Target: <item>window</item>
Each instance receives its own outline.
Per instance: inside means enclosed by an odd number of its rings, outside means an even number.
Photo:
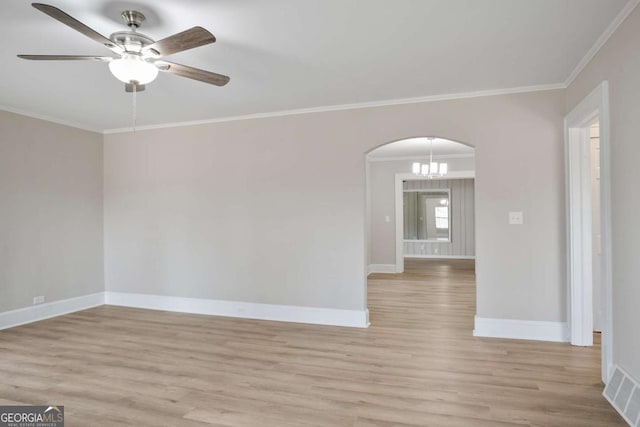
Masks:
[[[448,206],[443,206],[441,207],[435,207],[435,224],[437,229],[449,229],[449,223]]]

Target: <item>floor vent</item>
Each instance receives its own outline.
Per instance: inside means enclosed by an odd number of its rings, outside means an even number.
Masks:
[[[640,427],[640,385],[636,382],[623,370],[617,365],[613,374],[603,393],[604,396],[622,416],[629,425],[635,427]]]

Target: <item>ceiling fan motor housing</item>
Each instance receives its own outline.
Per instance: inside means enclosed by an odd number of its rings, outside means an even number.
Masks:
[[[127,52],[134,53],[139,53],[145,46],[153,44],[154,40],[144,34],[132,31],[120,31],[114,33],[110,35],[110,40],[114,42],[116,45],[123,46]]]
[[[145,18],[144,14],[140,12],[133,10],[126,10],[121,13],[122,18],[124,19],[126,23],[129,27],[138,28],[140,27]]]
[[[146,46],[154,43],[155,41],[149,37],[135,30],[140,27],[145,18],[143,13],[133,10],[125,10],[120,14],[130,29],[129,31],[121,31],[111,34],[109,38],[117,45],[124,47],[126,52],[131,53],[140,53],[142,49]]]

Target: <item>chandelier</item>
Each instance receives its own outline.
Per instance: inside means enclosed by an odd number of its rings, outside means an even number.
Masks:
[[[433,137],[426,138],[430,145],[429,159],[429,163],[422,164],[418,162],[414,162],[412,165],[412,172],[413,174],[425,177],[429,179],[446,175],[448,171],[448,167],[447,163],[439,163],[433,161]]]

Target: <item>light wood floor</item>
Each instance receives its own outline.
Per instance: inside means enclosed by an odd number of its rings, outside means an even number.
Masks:
[[[65,404],[66,426],[136,425],[173,426],[437,426],[621,426],[626,425],[600,395],[598,347],[578,348],[564,344],[473,338],[472,334],[475,300],[473,264],[469,261],[441,262],[409,262],[405,275],[372,275],[369,279],[369,303],[372,325],[368,330],[221,318],[105,306],[0,332],[0,404]]]

